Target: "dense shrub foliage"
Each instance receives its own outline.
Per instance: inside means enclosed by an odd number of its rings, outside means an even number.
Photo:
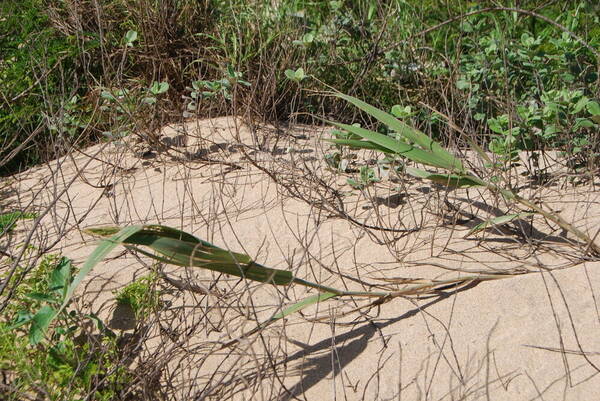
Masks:
[[[351,119],[353,111],[337,100],[315,95],[313,91],[334,88],[389,111],[395,104],[410,106],[406,118],[444,142],[454,141],[447,125],[418,102],[439,110],[497,154],[509,159],[520,149],[560,148],[572,155],[596,153],[597,144],[598,50],[600,42],[599,7],[594,1],[559,2],[519,1],[519,9],[500,10],[495,2],[455,2],[452,8],[440,0],[376,2],[372,0],[311,2],[298,0],[269,1],[113,0],[107,2],[40,0],[2,2],[0,32],[0,81],[3,87],[0,112],[1,169],[6,173],[61,155],[72,145],[81,146],[92,141],[137,133],[152,133],[165,122],[195,115],[241,114],[269,121],[284,120],[293,116],[334,115],[339,119]],[[155,94],[151,88],[159,83],[164,90]],[[296,80],[284,71],[299,71]],[[509,0],[503,6],[514,7]]]

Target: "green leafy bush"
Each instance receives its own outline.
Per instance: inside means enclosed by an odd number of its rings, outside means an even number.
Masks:
[[[54,133],[46,127],[46,117],[54,114],[51,109],[60,107],[64,100],[72,98],[78,89],[73,76],[76,70],[76,63],[80,50],[73,38],[62,35],[54,28],[45,12],[45,3],[40,0],[0,2],[0,14],[2,18],[0,25],[0,85],[2,92],[0,99],[0,172],[15,169],[22,165],[38,162],[48,156],[50,137]],[[18,153],[11,153],[19,149]]]
[[[4,311],[0,325],[0,366],[4,372],[7,386],[4,395],[9,399],[19,400],[26,395],[34,394],[45,399],[62,400],[82,399],[88,396],[98,400],[114,400],[129,378],[126,366],[120,363],[121,357],[117,344],[117,336],[111,331],[94,315],[84,315],[72,308],[68,301],[65,309],[59,309],[71,285],[75,270],[70,259],[51,254],[45,256],[37,266],[29,272],[20,267],[12,278],[20,280],[10,304]]]
[[[347,122],[354,119],[353,112],[335,97],[310,96],[313,90],[322,90],[326,85],[354,95],[383,110],[389,110],[399,102],[411,108],[411,121],[443,143],[454,142],[454,132],[418,105],[420,101],[450,116],[458,126],[467,127],[481,145],[490,146],[507,160],[513,160],[515,149],[567,148],[567,152],[583,160],[597,152],[596,129],[583,119],[594,121],[583,111],[562,128],[568,140],[556,140],[549,122],[552,116],[543,116],[542,123],[521,117],[518,109],[546,108],[545,99],[563,91],[580,92],[592,101],[598,101],[597,59],[591,50],[600,46],[597,6],[594,1],[552,2],[531,1],[520,6],[542,16],[506,11],[479,12],[496,2],[463,2],[451,8],[439,6],[437,1],[410,2],[340,1],[311,2],[302,0],[178,1],[165,8],[155,1],[94,3],[85,2],[76,7],[60,0],[1,3],[7,20],[2,23],[0,80],[8,89],[8,99],[24,95],[3,105],[0,117],[4,156],[17,149],[31,133],[36,132],[36,146],[30,141],[12,159],[12,168],[42,160],[57,140],[66,141],[83,133],[82,139],[96,139],[105,136],[116,140],[131,132],[153,132],[166,123],[182,116],[208,116],[250,112],[271,121],[293,117],[315,121],[311,113],[330,113]],[[490,129],[505,120],[508,115],[510,126],[519,126],[518,133]],[[169,86],[159,97],[147,92],[155,82]],[[87,17],[97,12],[99,7],[100,22]],[[467,18],[455,18],[463,13],[475,13]],[[567,33],[543,18],[563,26]],[[103,113],[93,113],[98,105]],[[587,42],[588,47],[572,36]]]
[[[563,25],[566,32],[538,18],[529,17],[529,24],[520,23],[518,13],[477,14],[463,21],[460,27],[464,33],[463,48],[456,87],[466,103],[471,119],[485,123],[491,134],[488,141],[489,149],[505,162],[515,162],[519,151],[525,150],[532,151],[552,149],[560,149],[570,158],[574,157],[580,161],[596,157],[599,151],[596,100],[600,94],[598,90],[597,58],[588,48],[573,37],[571,31],[588,38],[592,47],[598,45],[598,38],[590,34],[591,28],[600,22],[598,15],[591,12],[593,5],[589,2],[582,1],[569,4],[563,11],[553,7],[541,10],[542,15]]]
[[[577,167],[590,156],[597,157],[598,153],[597,144],[599,131],[600,113],[600,107],[597,102],[585,96],[581,90],[548,90],[541,94],[540,101],[517,106],[517,116],[512,119],[507,113],[487,121],[490,130],[499,135],[493,137],[490,143],[490,150],[506,160],[514,161],[518,159],[518,152],[522,150],[541,150],[549,148],[560,149],[564,155],[571,157],[575,160],[579,160],[579,164],[572,162],[571,167]]]
[[[116,292],[116,301],[120,304],[125,304],[131,307],[137,319],[143,319],[153,312],[157,311],[161,304],[160,292],[155,288],[159,277],[157,273],[150,273],[152,274],[140,277]]]

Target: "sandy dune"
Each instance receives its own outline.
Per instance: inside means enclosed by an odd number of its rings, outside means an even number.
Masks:
[[[283,320],[225,350],[218,345],[247,331],[285,306],[315,292],[298,287],[270,287],[202,271],[163,266],[168,277],[208,288],[219,295],[205,295],[164,284],[165,308],[150,320],[151,326],[132,366],[153,366],[156,376],[141,377],[149,389],[159,382],[165,399],[324,400],[586,400],[600,395],[600,315],[595,295],[600,286],[600,261],[585,261],[577,241],[540,217],[528,217],[509,226],[463,238],[481,220],[514,209],[490,195],[473,189],[452,191],[412,179],[385,179],[362,192],[353,189],[323,161],[328,148],[318,140],[324,131],[313,127],[253,130],[230,117],[165,128],[162,149],[147,149],[133,143],[100,145],[8,179],[4,188],[3,206],[31,205],[28,209],[41,211],[57,199],[36,230],[32,242],[83,262],[98,243],[80,230],[93,225],[164,224],[181,228],[220,246],[248,254],[264,265],[292,270],[296,276],[342,289],[372,290],[403,278],[449,278],[467,275],[464,271],[519,274],[511,278],[470,284],[456,292],[453,287],[426,297],[396,299],[381,306],[352,311],[370,301],[362,299],[331,300]],[[151,262],[117,250],[93,271],[80,290],[79,305],[99,313],[116,328],[129,327],[116,309],[113,292],[149,269]],[[524,188],[520,193],[534,199],[541,196],[567,219],[592,235],[598,230],[600,194],[590,182],[576,187],[562,181]],[[28,222],[12,235],[16,242],[32,223]]]

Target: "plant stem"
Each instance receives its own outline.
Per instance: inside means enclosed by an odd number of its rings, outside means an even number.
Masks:
[[[588,245],[588,250],[591,250],[593,254],[600,255],[600,246],[591,238],[585,233],[563,219],[560,215],[546,211],[541,207],[545,204],[538,205],[527,199],[520,196],[509,190],[501,188],[489,182],[480,179],[472,175],[468,175],[468,177],[477,181],[493,192],[499,193],[508,199],[513,199],[517,202],[530,209],[533,210],[556,224],[563,229],[573,234]]]
[[[534,210],[548,219],[552,221],[558,225],[565,230],[572,233],[588,245],[588,249],[592,250],[595,255],[600,255],[600,245],[596,244],[588,235],[563,219],[560,215],[547,212],[539,206],[530,201],[515,194],[515,200],[525,206]]]
[[[308,287],[317,289],[323,292],[329,292],[335,294],[339,296],[350,296],[373,297],[384,297],[389,295],[389,292],[372,292],[350,291],[346,291],[338,290],[333,288],[308,281],[295,277],[292,282],[300,285]]]

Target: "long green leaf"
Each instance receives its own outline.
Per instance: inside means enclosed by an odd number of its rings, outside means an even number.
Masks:
[[[159,261],[186,267],[199,267],[255,281],[277,285],[288,285],[295,279],[290,271],[268,268],[255,262],[247,255],[222,249],[182,231],[164,226],[148,225],[142,227],[135,232],[121,239],[120,243],[145,255]],[[97,235],[104,236],[119,232],[117,227],[87,228],[87,232]],[[149,252],[141,248],[142,246],[150,249],[156,253]]]
[[[287,316],[303,309],[309,306],[317,303],[334,297],[338,295],[334,293],[328,292],[323,292],[325,293],[320,293],[307,298],[288,307],[279,313],[274,315],[271,320],[275,320],[283,318]]]
[[[328,138],[324,141],[338,145],[347,146],[354,149],[363,149],[380,151],[386,153],[393,153],[388,149],[384,147],[378,145],[372,142],[360,140],[350,139],[328,139]]]
[[[453,169],[451,165],[431,152],[423,150],[413,145],[399,141],[391,137],[355,126],[333,122],[329,123],[344,129],[365,139],[381,147],[388,149],[389,153],[393,153],[406,158],[415,162],[450,170]]]
[[[289,306],[282,311],[274,315],[269,319],[257,325],[255,328],[235,339],[223,344],[222,348],[225,348],[237,343],[242,339],[250,336],[265,328],[276,321],[312,305],[329,299],[338,296],[339,294],[324,292],[309,297],[302,300]]]
[[[536,213],[528,212],[522,212],[520,213],[503,215],[489,219],[477,225],[470,230],[464,237],[466,237],[476,233],[484,230],[488,228],[504,224],[523,217],[531,216]]]
[[[165,226],[147,225],[129,237],[122,240],[122,245],[136,245],[153,246],[167,252],[170,246],[177,246],[178,243],[184,244],[195,249],[195,257],[202,257],[215,261],[222,261],[224,256],[214,256],[215,253],[224,251],[210,243],[201,240],[192,235],[182,231]],[[101,227],[97,228],[89,228],[84,231],[93,235],[104,237],[114,235],[121,229],[118,227]],[[225,256],[226,260],[229,260],[231,255],[235,256],[240,261],[250,262],[250,258],[244,255],[227,252]]]
[[[102,241],[86,261],[81,269],[69,287],[66,293],[62,304],[57,312],[58,315],[68,304],[74,292],[85,276],[111,251],[118,245],[134,234],[142,230],[143,226],[128,226],[118,231],[111,237]]]
[[[438,143],[434,141],[426,135],[418,130],[411,127],[400,121],[391,115],[354,97],[344,94],[336,93],[335,95],[345,100],[372,116],[410,141],[415,143],[423,149],[432,153],[440,160],[444,161],[443,163],[448,170],[458,172],[463,172],[464,168],[461,161],[447,151]]]
[[[404,169],[409,174],[415,177],[429,180],[439,184],[450,187],[465,188],[486,186],[483,182],[477,178],[469,175],[463,175],[443,174],[431,173],[427,171],[415,168],[407,167]]]
[[[159,225],[143,225],[143,233],[149,233],[160,234],[161,237],[175,238],[190,242],[201,243],[206,246],[217,248],[216,246],[208,242],[202,240],[186,232],[171,227]],[[120,227],[110,226],[103,227],[96,227],[86,228],[84,231],[95,236],[106,237],[117,234],[121,229]]]
[[[137,247],[129,246],[131,248],[145,255],[161,262],[187,267],[198,267],[259,282],[277,285],[287,285],[293,282],[294,277],[290,271],[268,268],[251,261],[248,263],[241,263],[233,259],[229,262],[225,261],[216,261],[194,257],[193,253],[170,253],[167,251],[164,253],[152,247],[155,251],[163,255],[162,257],[151,253]]]

